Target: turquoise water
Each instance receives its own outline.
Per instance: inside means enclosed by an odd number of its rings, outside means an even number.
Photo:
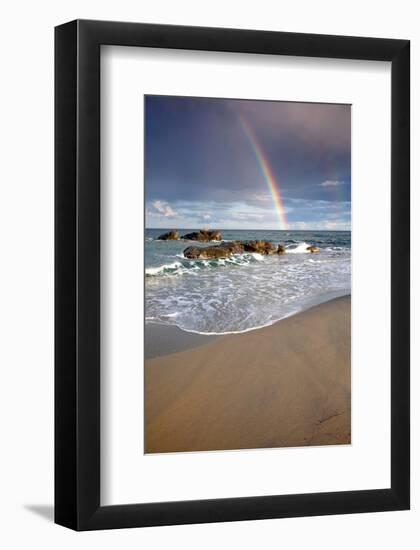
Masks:
[[[184,249],[194,243],[190,241],[160,241],[156,238],[166,230],[160,229],[145,229],[145,314],[147,323],[173,324],[184,330],[206,334],[220,334],[242,332],[267,325],[317,304],[351,292],[351,233],[346,231],[306,231],[222,230],[223,240],[265,240],[286,246],[288,252],[282,256],[264,256],[246,253],[219,260],[188,260],[181,255]],[[320,248],[320,254],[308,254],[305,248],[312,244]],[[180,229],[180,235],[192,231]]]

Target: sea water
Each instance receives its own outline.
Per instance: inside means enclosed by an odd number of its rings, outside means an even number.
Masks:
[[[145,323],[157,323],[177,326],[183,330],[205,334],[222,334],[243,332],[268,325],[330,299],[351,293],[351,233],[347,231],[306,231],[222,230],[223,241],[240,240],[263,240],[286,246],[286,254],[265,256],[253,253],[238,254],[226,259],[210,260],[190,260],[183,257],[183,250],[190,245],[205,246],[219,243],[195,243],[191,241],[161,241],[156,238],[166,230],[160,229],[145,229]],[[320,253],[310,253],[306,250],[312,244],[320,249]],[[180,234],[194,231],[181,229]]]

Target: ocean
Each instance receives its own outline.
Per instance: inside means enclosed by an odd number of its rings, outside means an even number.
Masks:
[[[331,299],[351,293],[351,231],[221,230],[224,241],[239,240],[264,240],[283,245],[288,249],[285,255],[264,256],[252,253],[246,253],[219,260],[188,260],[181,255],[185,248],[194,244],[207,247],[208,243],[194,243],[190,241],[161,241],[156,238],[167,230],[161,229],[145,229],[145,322],[177,326],[186,331],[204,334],[219,334],[238,333],[269,325],[279,320]],[[321,249],[319,253],[312,254],[305,251],[308,245],[314,245]],[[193,231],[180,229],[180,235]]]

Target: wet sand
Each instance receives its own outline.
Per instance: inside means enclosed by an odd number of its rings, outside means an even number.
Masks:
[[[182,330],[174,325],[145,324],[145,359],[150,359],[195,348],[206,344],[220,337],[216,335],[204,335],[187,332]]]
[[[271,326],[242,334],[222,336],[210,341],[195,339],[194,349],[184,349],[193,342],[189,337],[172,353],[145,360],[145,449],[147,453],[263,448],[320,445],[350,444],[351,438],[351,297],[335,299],[278,322]]]

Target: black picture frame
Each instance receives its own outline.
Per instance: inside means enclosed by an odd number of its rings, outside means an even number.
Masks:
[[[322,515],[401,510],[410,509],[410,396],[409,387],[410,365],[410,229],[410,43],[406,40],[350,37],[214,28],[77,20],[55,28],[55,391],[55,523],[77,530],[87,530]],[[391,127],[391,336],[391,487],[367,490],[267,496],[106,506],[100,504],[100,50],[100,45],[135,46],[328,58],[391,61],[392,100]]]

